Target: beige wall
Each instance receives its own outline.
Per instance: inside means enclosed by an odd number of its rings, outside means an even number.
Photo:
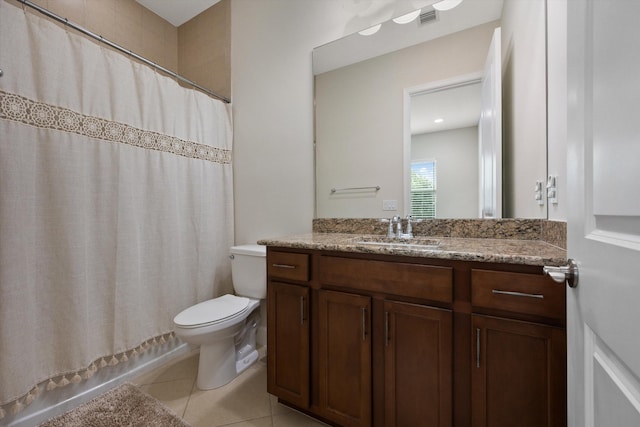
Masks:
[[[535,181],[540,180],[546,183],[547,155],[547,134],[546,107],[547,103],[545,11],[545,2],[536,0],[505,0],[502,19],[503,113],[503,216],[509,218],[547,218],[547,205],[539,206],[534,197]]]
[[[479,204],[478,177],[479,172],[478,145],[478,126],[473,126],[445,131],[413,135],[411,142],[411,160],[436,160],[437,176],[437,189],[436,218],[478,218]]]
[[[548,219],[553,220],[567,221],[567,215],[567,115],[567,34],[566,29],[568,0],[552,0],[547,3],[548,33],[548,133],[548,175],[557,176],[558,204],[548,204]]]
[[[155,62],[164,67],[174,71],[178,69],[178,32],[177,28],[133,0],[31,0],[35,3],[113,42]],[[11,3],[23,7],[15,0],[5,0]],[[42,15],[27,6],[25,10]]]
[[[231,5],[230,0],[221,0],[221,1],[182,25],[178,29],[178,70],[181,75],[225,97],[230,98],[231,92],[230,44],[231,30],[230,26],[231,18]]]
[[[232,0],[232,90],[234,125],[234,187],[236,244],[255,243],[257,239],[311,231],[314,207],[313,114],[313,83],[311,53],[313,48],[348,34],[347,28],[354,15],[353,0],[320,1],[316,0]]]
[[[138,3],[134,0],[33,0],[33,2],[125,48],[189,79],[223,96],[230,97],[230,15],[231,11],[230,0],[223,0],[213,6],[179,27],[174,26]],[[4,0],[21,8],[21,3],[14,0]],[[41,15],[27,6],[25,10]]]

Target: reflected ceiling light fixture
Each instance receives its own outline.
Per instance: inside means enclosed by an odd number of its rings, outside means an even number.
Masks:
[[[375,34],[380,29],[382,24],[378,24],[364,30],[360,31],[359,32],[360,35],[367,36]]]
[[[442,118],[438,118],[434,120],[434,123],[440,123],[444,122],[444,119]]]
[[[452,9],[459,5],[463,1],[461,0],[442,0],[432,5],[433,8],[439,11],[444,11]]]
[[[413,21],[420,15],[421,9],[418,9],[414,11],[398,17],[393,19],[394,22],[398,24],[405,24],[409,23]]]

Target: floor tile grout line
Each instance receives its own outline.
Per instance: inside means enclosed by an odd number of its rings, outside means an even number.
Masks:
[[[192,396],[194,392],[195,386],[196,388],[197,378],[197,374],[193,379],[191,389],[188,396],[187,401],[184,407],[182,417],[184,419],[186,415],[187,410]]]
[[[137,385],[141,387],[143,386],[147,386],[158,385],[164,384],[177,381],[184,381],[192,379],[188,377],[184,377],[186,378],[181,378],[169,379],[160,381],[146,382],[138,383]]]
[[[263,416],[261,417],[249,418],[238,421],[232,422],[233,423],[224,424],[216,426],[217,427],[232,427],[239,424],[244,423],[251,421],[254,421],[264,419],[270,419],[271,421],[272,427],[273,425],[273,420],[272,416]]]

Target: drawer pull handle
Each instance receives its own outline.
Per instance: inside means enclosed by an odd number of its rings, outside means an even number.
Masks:
[[[476,368],[480,368],[480,345],[481,341],[480,334],[480,329],[476,327]]]
[[[389,332],[389,311],[385,312],[385,346],[388,346],[389,342],[389,337],[390,339]]]
[[[541,299],[544,299],[544,295],[540,294],[534,294],[524,293],[512,291],[505,291],[493,289],[492,292],[494,294],[507,295],[512,296],[525,297]]]
[[[367,310],[366,307],[362,307],[362,337],[363,341],[366,341],[366,314]]]
[[[272,264],[273,267],[278,268],[295,269],[296,267],[295,265],[281,264]]]

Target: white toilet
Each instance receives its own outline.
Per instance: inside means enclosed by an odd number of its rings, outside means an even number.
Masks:
[[[174,317],[175,332],[178,337],[187,343],[201,345],[197,380],[197,387],[204,390],[217,388],[228,383],[258,359],[258,353],[256,349],[256,332],[259,322],[259,310],[260,300],[266,298],[266,247],[259,245],[243,245],[231,247],[232,271],[232,280],[236,295],[227,294],[195,305],[184,310]]]

